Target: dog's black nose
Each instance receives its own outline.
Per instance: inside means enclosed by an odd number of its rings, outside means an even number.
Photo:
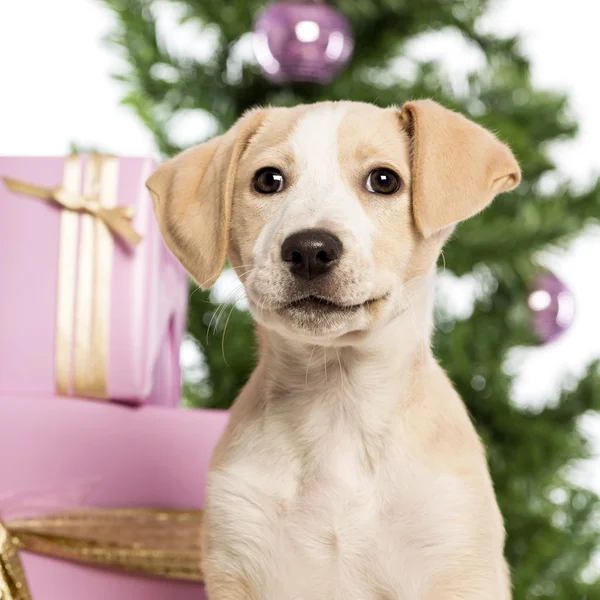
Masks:
[[[328,272],[338,261],[342,253],[343,246],[339,238],[330,232],[320,229],[307,229],[295,233],[286,238],[282,245],[281,252],[282,260],[288,263],[293,274],[303,279],[312,280]]]

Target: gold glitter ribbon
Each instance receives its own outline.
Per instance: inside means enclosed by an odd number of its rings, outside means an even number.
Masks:
[[[123,509],[98,509],[75,511],[47,517],[22,519],[5,522],[0,521],[0,599],[5,600],[33,600],[19,556],[19,551],[26,551],[49,557],[128,573],[173,580],[202,582],[202,573],[200,567],[200,544],[202,524],[202,511],[166,510],[141,508]]]
[[[82,158],[75,154],[66,158],[62,185],[55,188],[47,188],[4,177],[5,184],[11,191],[51,203],[62,209],[59,238],[55,358],[56,390],[59,395],[75,395],[103,399],[107,398],[107,381],[110,323],[111,280],[114,245],[113,234],[135,247],[143,238],[132,228],[133,209],[129,207],[117,207],[118,181],[118,158],[111,156],[93,154],[88,158],[83,179],[83,194],[80,193],[82,174]]]

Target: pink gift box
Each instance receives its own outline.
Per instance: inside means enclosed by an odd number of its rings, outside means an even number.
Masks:
[[[203,507],[205,480],[210,456],[226,424],[228,413],[220,411],[176,410],[147,406],[136,408],[57,397],[51,403],[40,397],[0,397],[0,419],[3,431],[0,442],[0,516],[6,523],[14,518],[48,515],[60,511],[96,507],[150,507],[184,509],[197,509]],[[205,597],[201,584],[166,580],[122,573],[21,552],[21,557],[32,596],[36,600],[201,600]]]
[[[187,304],[187,275],[162,241],[145,182],[155,165],[150,159],[91,155],[62,158],[0,157],[0,177],[27,184],[54,194],[67,203],[82,204],[71,211],[50,200],[13,188],[0,178],[0,375],[0,394],[24,395],[28,394],[95,397],[136,403],[144,401],[171,406],[180,404],[179,346],[185,328]],[[143,237],[136,246],[108,228],[99,211],[138,234]]]

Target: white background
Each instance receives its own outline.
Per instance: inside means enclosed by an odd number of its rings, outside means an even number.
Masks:
[[[119,58],[100,41],[111,28],[112,15],[100,2],[92,0],[19,0],[0,4],[0,154],[64,154],[72,141],[85,146],[122,154],[147,154],[155,151],[151,137],[130,110],[119,105],[122,89],[109,76],[121,66]],[[576,141],[558,145],[552,149],[562,171],[583,186],[600,172],[600,87],[597,62],[600,57],[600,36],[597,28],[600,4],[589,0],[570,0],[568,6],[560,0],[508,0],[500,3],[485,20],[484,29],[507,34],[522,33],[526,54],[532,59],[534,79],[537,85],[568,92],[573,112],[582,129]],[[600,293],[598,261],[600,257],[600,233],[594,229],[580,239],[566,255],[552,257],[548,262],[574,293],[577,307],[576,320],[569,332],[558,342],[544,348],[520,351],[518,358],[523,367],[516,391],[520,402],[533,403],[553,398],[560,381],[569,373],[578,375],[589,360],[600,355]],[[480,64],[482,58],[455,35],[434,34],[417,41],[412,46],[412,54],[423,57],[442,57],[449,70],[459,79],[466,68]],[[201,138],[202,116],[188,115],[186,120],[175,125],[178,135],[191,141]],[[185,53],[187,44],[196,52],[202,53],[206,46],[188,31],[169,42]],[[163,25],[167,36],[173,18],[166,14]]]

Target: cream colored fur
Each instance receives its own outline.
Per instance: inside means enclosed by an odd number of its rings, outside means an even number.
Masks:
[[[230,423],[213,456],[207,493],[203,567],[210,600],[509,600],[509,577],[503,556],[504,530],[488,471],[484,451],[463,404],[430,351],[436,259],[455,223],[479,212],[498,193],[516,186],[521,175],[510,150],[485,130],[430,101],[419,101],[397,110],[352,103],[321,104],[285,109],[264,109],[248,113],[228,134],[166,162],[149,181],[160,224],[168,243],[200,284],[213,281],[223,264],[225,248],[245,287],[257,327],[260,349],[257,367],[232,409]],[[289,234],[305,228],[326,228],[341,239],[345,251],[334,271],[320,282],[298,284],[281,258],[280,245]],[[376,196],[365,190],[366,174],[378,167],[391,168],[402,177],[402,188],[391,196]],[[262,167],[277,167],[286,177],[286,187],[278,194],[263,197],[252,190],[253,175]],[[321,315],[290,308],[288,303],[306,293],[316,294],[342,306],[361,305]]]

